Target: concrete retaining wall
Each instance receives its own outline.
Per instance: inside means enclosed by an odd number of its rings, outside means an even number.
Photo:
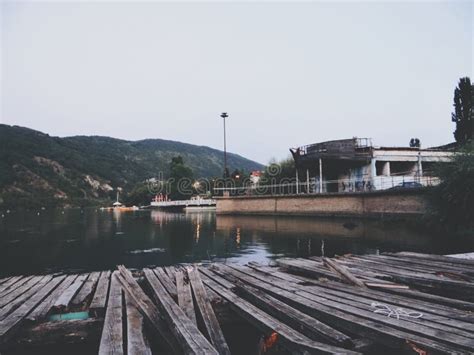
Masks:
[[[426,212],[428,205],[426,194],[422,191],[412,190],[414,191],[394,191],[359,193],[303,195],[269,196],[246,196],[224,197],[217,198],[217,214],[252,214],[275,215],[303,215],[326,216],[350,216],[371,217],[394,216],[402,217],[420,215]]]

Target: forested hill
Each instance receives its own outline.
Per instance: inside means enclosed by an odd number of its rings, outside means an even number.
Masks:
[[[125,191],[132,189],[134,185],[152,177],[166,176],[172,157],[181,156],[185,164],[193,170],[195,177],[221,177],[223,170],[223,152],[207,147],[159,139],[149,139],[138,141],[130,141],[98,136],[53,137],[41,132],[26,128],[0,124],[0,208],[30,205],[84,205],[111,198],[113,194],[112,188],[122,187]],[[229,170],[240,169],[247,171],[263,169],[261,164],[231,153],[228,156]]]

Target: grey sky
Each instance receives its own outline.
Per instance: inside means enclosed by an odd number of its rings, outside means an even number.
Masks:
[[[407,145],[411,137],[420,137],[423,147],[452,142],[453,125],[450,121],[453,91],[459,77],[473,74],[473,5],[471,1],[432,2],[300,2],[183,3],[147,2],[50,2],[6,2],[1,4],[2,56],[1,122],[26,126],[59,136],[96,134],[128,139],[162,138],[222,148],[222,123],[219,115],[221,111],[228,111],[228,150],[264,163],[272,157],[287,157],[289,147],[320,141],[356,136],[373,138],[377,145]]]

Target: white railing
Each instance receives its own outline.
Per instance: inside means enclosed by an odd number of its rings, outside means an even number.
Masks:
[[[216,200],[212,199],[192,199],[188,200],[184,200],[166,201],[152,201],[150,205],[153,207],[171,207],[175,206],[178,207],[185,206],[183,207],[192,206],[211,206],[216,204]]]
[[[314,194],[331,192],[336,193],[367,192],[394,189],[409,189],[433,186],[440,184],[440,179],[436,177],[426,176],[421,177],[414,175],[395,175],[393,176],[377,176],[372,178],[364,177],[353,179],[323,180],[320,186],[318,178],[312,178],[308,181],[297,181],[294,179],[290,182],[278,184],[260,185],[252,185],[240,187],[215,187],[214,191],[218,193],[227,192],[233,195],[266,195],[270,194],[274,195],[297,194]],[[322,184],[322,191],[319,189]]]

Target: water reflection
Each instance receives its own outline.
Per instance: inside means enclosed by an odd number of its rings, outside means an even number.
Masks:
[[[95,270],[111,268],[118,264],[124,264],[130,267],[141,267],[155,265],[166,265],[184,262],[198,262],[219,261],[245,263],[252,260],[270,264],[275,257],[284,256],[332,255],[350,253],[377,253],[385,251],[410,250],[437,253],[471,252],[472,240],[451,239],[446,236],[440,237],[414,230],[406,225],[398,223],[390,224],[372,221],[305,218],[299,217],[229,216],[216,216],[214,212],[170,213],[155,210],[151,211],[120,212],[89,210],[56,210],[36,212],[11,212],[0,219],[0,275],[32,273],[65,269],[74,270]]]

